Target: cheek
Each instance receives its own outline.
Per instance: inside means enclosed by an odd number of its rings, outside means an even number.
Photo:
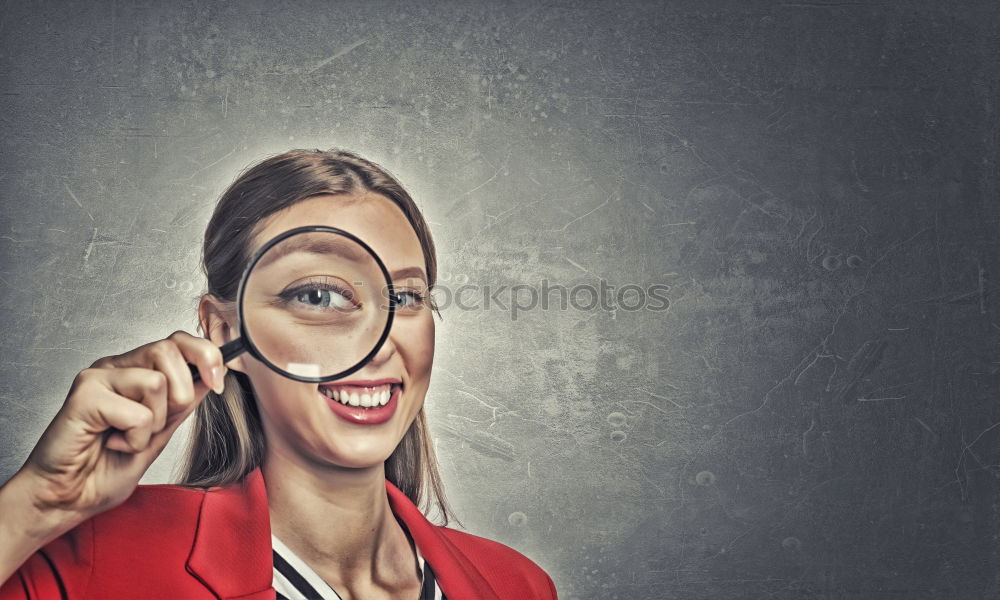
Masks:
[[[422,325],[419,337],[419,353],[422,358],[421,365],[429,377],[433,362],[435,349],[435,325],[432,314],[428,311],[425,320],[427,322]]]
[[[262,418],[274,424],[284,424],[283,428],[305,422],[304,415],[296,413],[302,413],[302,407],[309,405],[304,401],[296,401],[304,396],[309,394],[309,390],[302,388],[308,384],[296,382],[278,374],[255,359],[246,360],[247,373],[252,382],[257,400],[259,410]]]
[[[426,314],[400,319],[400,334],[397,346],[404,358],[406,368],[409,375],[415,383],[428,380],[433,362],[435,346],[435,324],[432,316],[428,310]]]

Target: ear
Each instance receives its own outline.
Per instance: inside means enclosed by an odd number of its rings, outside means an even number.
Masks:
[[[237,314],[234,303],[223,301],[210,294],[205,294],[200,299],[198,309],[199,327],[205,337],[220,347],[226,343],[235,339],[239,336],[239,329],[237,325]],[[246,354],[242,354],[226,363],[227,368],[246,374],[243,358]]]

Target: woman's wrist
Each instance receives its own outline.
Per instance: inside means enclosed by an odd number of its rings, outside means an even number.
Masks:
[[[8,579],[31,555],[54,539],[76,526],[80,521],[80,517],[69,511],[43,508],[34,500],[30,478],[24,471],[20,471],[0,487],[0,586]]]

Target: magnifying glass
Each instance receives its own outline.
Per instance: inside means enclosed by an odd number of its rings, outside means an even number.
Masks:
[[[276,372],[298,382],[323,383],[344,377],[363,367],[378,351],[388,336],[394,315],[396,300],[390,276],[383,262],[367,244],[347,231],[325,226],[306,226],[289,230],[271,239],[254,254],[243,273],[239,287],[237,307],[240,337],[225,344],[220,349],[225,363],[246,351]],[[195,382],[201,380],[197,367],[188,364]]]

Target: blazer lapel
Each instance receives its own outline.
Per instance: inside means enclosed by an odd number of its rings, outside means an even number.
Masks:
[[[261,470],[255,469],[239,484],[211,489],[205,493],[199,514],[195,540],[187,564],[188,570],[220,598],[230,598],[260,594],[260,598],[274,597],[272,585],[273,564],[268,504]]]
[[[256,468],[239,484],[211,489],[205,493],[202,501],[194,543],[187,564],[188,571],[221,598],[249,597],[273,598],[273,563],[269,514],[266,491],[261,470]],[[403,492],[386,478],[385,485],[391,509],[404,523],[424,558],[431,566],[444,595],[455,599],[500,600],[499,596],[469,559],[433,525]]]
[[[457,599],[475,598],[479,600],[500,600],[496,592],[474,566],[457,547],[440,532],[436,526],[429,522],[420,510],[406,495],[386,478],[386,487],[391,508],[396,515],[403,520],[421,553],[432,568],[442,590],[447,597]]]

